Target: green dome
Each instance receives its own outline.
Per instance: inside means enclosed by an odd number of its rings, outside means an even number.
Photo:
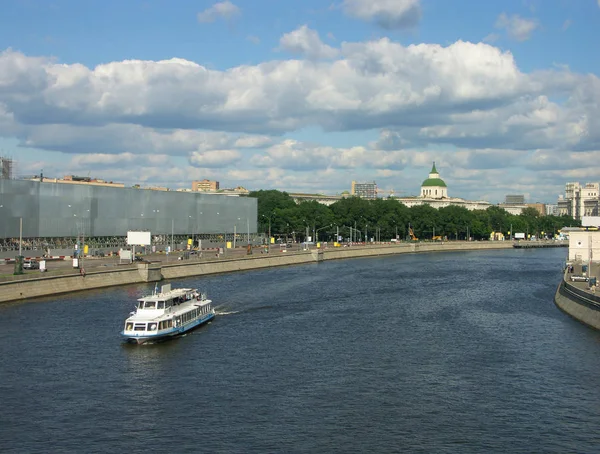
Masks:
[[[447,187],[446,183],[441,179],[439,178],[427,178],[422,184],[422,186],[427,187]]]

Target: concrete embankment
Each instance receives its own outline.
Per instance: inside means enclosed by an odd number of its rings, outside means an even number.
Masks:
[[[40,275],[31,279],[31,274],[20,279],[0,283],[0,302],[5,302],[120,285],[124,285],[188,277],[290,265],[318,262],[325,260],[343,259],[409,253],[506,249],[512,249],[512,242],[446,242],[444,243],[423,243],[371,246],[354,246],[346,248],[331,248],[323,250],[313,250],[309,252],[279,253],[264,254],[234,259],[221,258],[209,261],[195,262],[186,261],[169,264],[160,262],[140,263],[116,270],[94,269],[89,268],[85,277],[76,273],[54,276]]]
[[[566,272],[555,294],[554,300],[557,307],[571,317],[588,326],[595,329],[600,330],[600,297],[590,291],[587,287],[587,283],[575,283],[567,281],[569,274]]]

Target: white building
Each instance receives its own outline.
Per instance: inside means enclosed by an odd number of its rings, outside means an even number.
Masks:
[[[565,215],[573,218],[577,220],[581,220],[583,216],[596,216],[600,213],[598,212],[600,197],[600,183],[587,183],[583,186],[576,182],[566,183],[565,191],[565,195],[560,195],[557,203],[559,216]]]
[[[587,231],[582,229],[578,231],[569,231],[569,255],[568,257],[570,261],[589,262],[590,260],[594,262],[600,261],[600,231]]]
[[[447,186],[437,170],[434,162],[430,173],[427,179],[422,182],[420,196],[416,197],[401,197],[396,199],[408,207],[427,204],[437,209],[449,206],[461,206],[469,210],[485,210],[493,205],[486,201],[469,201],[461,198],[449,197]]]

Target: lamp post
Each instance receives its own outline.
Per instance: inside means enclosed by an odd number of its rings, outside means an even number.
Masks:
[[[194,234],[195,228],[189,226],[189,223],[188,225],[188,229],[192,231],[192,244],[190,245],[190,249],[193,249],[194,245]],[[195,218],[194,218],[190,215],[189,214],[188,218],[190,221],[194,221],[192,224],[193,227],[195,223]]]
[[[172,221],[171,244],[171,253],[174,253],[174,220],[172,217]]]
[[[268,220],[268,242],[270,245],[271,231],[271,222],[273,215],[274,217],[275,212],[271,212],[268,216],[263,214],[264,215],[260,215]]]
[[[330,224],[330,225],[322,227],[318,229],[316,229],[315,234],[315,242],[318,242],[318,233],[319,231],[329,227],[332,227],[332,224]]]
[[[22,217],[20,217],[20,221],[19,240],[19,260],[21,260],[22,250]]]
[[[234,231],[233,246],[234,251],[236,247],[237,227],[237,221],[234,225]],[[237,220],[238,221],[240,221],[242,219],[238,217]]]
[[[305,223],[306,228],[305,239],[305,243],[309,242],[308,241],[309,235],[309,227],[308,223],[304,218],[303,220],[304,225]]]

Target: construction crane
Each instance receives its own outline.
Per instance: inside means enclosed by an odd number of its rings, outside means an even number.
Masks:
[[[418,238],[414,235],[414,231],[413,231],[412,227],[409,227],[409,236],[410,236],[412,241],[418,241]]]
[[[387,190],[379,189],[381,188],[376,188],[376,191],[377,195],[381,194],[386,195],[387,193],[387,197],[393,198],[395,196],[395,192],[394,189]]]

